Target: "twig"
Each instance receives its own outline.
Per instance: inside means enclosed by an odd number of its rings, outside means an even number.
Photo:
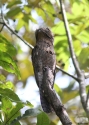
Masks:
[[[76,57],[75,55],[73,46],[72,42],[72,38],[70,32],[68,25],[68,22],[66,16],[64,5],[62,2],[62,0],[58,0],[60,1],[60,4],[62,12],[63,20],[64,20],[64,24],[67,36],[69,45],[70,52],[73,63],[75,68],[78,73],[82,72],[81,71],[79,67],[79,63],[78,65]]]
[[[89,90],[88,90],[86,103],[86,107],[89,108]]]
[[[86,92],[85,81],[84,72],[82,72],[80,68],[77,60],[75,55],[72,42],[72,38],[69,30],[68,23],[66,16],[66,11],[65,13],[64,5],[62,1],[63,0],[59,0],[61,8],[62,16],[63,16],[64,24],[67,36],[68,40],[69,48],[72,60],[76,71],[79,83],[79,90],[82,104],[85,111],[89,119],[89,107],[86,107],[87,96]]]
[[[58,69],[65,74],[71,77],[77,81],[78,83],[78,78],[77,78],[74,76],[70,74],[62,69],[57,65],[56,66],[57,70]]]
[[[14,34],[22,41],[28,46],[33,49],[34,47],[30,44],[24,40],[13,30],[12,30],[6,22],[3,15],[2,8],[1,9],[1,15],[3,23],[10,31]]]
[[[3,24],[0,30],[0,32],[3,30],[4,26]]]

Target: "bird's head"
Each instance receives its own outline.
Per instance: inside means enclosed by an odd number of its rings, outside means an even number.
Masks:
[[[43,39],[47,39],[52,41],[53,43],[53,35],[49,28],[40,28],[38,29],[37,29],[35,33],[36,39],[36,40]]]

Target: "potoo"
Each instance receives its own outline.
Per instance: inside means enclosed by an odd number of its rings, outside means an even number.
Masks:
[[[41,28],[37,30],[36,30],[35,34],[36,40],[36,45],[32,51],[32,59],[34,71],[36,82],[39,88],[40,96],[41,103],[43,110],[43,111],[48,112],[46,113],[52,112],[53,109],[52,108],[48,100],[49,100],[47,96],[44,95],[44,90],[42,86],[44,84],[42,83],[46,84],[42,81],[45,79],[47,79],[47,77],[49,77],[48,80],[49,79],[47,84],[51,86],[52,90],[53,89],[55,74],[56,59],[55,56],[53,45],[53,40],[54,42],[53,36],[51,32],[48,28]],[[49,75],[45,76],[44,73],[44,72],[47,67],[50,71],[48,72],[51,73]],[[48,76],[50,75],[50,77]]]

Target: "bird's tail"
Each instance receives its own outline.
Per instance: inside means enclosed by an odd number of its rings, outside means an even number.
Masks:
[[[49,113],[53,111],[53,109],[51,105],[50,105],[48,101],[44,95],[43,91],[42,93],[42,88],[40,91],[40,99],[42,108],[44,112]]]

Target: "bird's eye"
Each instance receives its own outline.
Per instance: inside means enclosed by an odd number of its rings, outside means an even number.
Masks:
[[[50,31],[49,28],[45,28],[49,31]]]

